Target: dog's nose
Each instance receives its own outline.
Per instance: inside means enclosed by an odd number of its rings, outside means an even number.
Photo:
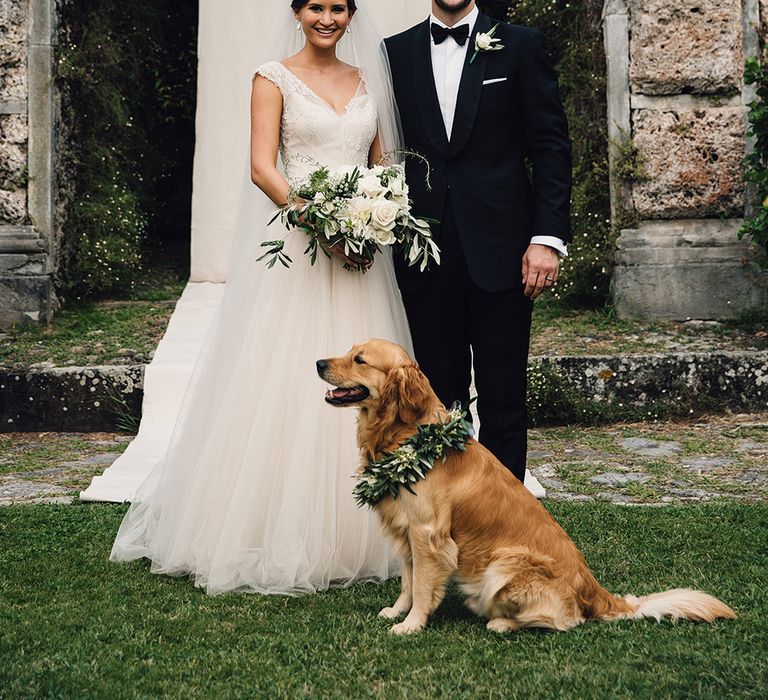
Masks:
[[[322,373],[325,369],[326,370],[329,364],[327,360],[319,360],[316,362],[316,366],[318,373]]]

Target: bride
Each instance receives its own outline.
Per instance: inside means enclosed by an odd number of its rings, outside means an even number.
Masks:
[[[387,62],[370,18],[359,0],[279,0],[281,48],[254,75],[251,104],[251,150],[247,184],[243,193],[225,294],[187,390],[167,454],[142,485],[119,530],[110,556],[114,562],[148,558],[154,573],[189,576],[210,594],[236,590],[276,594],[300,594],[363,580],[383,580],[396,573],[395,562],[372,514],[356,507],[351,492],[358,459],[353,412],[330,410],[323,400],[324,388],[315,373],[315,359],[344,350],[360,339],[382,336],[410,348],[408,328],[388,251],[383,251],[365,274],[344,270],[345,255],[338,250],[319,256],[314,267],[302,253],[307,241],[299,231],[289,235],[285,250],[295,262],[289,269],[267,267],[256,259],[264,252],[260,243],[283,234],[267,225],[277,205],[287,202],[290,179],[303,176],[316,165],[367,165],[399,147],[396,116]]]

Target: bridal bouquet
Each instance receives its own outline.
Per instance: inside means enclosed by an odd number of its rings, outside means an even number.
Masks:
[[[418,264],[423,272],[431,259],[440,264],[440,252],[432,237],[428,220],[415,218],[411,213],[411,204],[403,166],[397,164],[389,166],[328,168],[318,167],[304,179],[292,183],[288,204],[280,209],[270,223],[279,218],[288,230],[303,230],[309,237],[309,243],[304,253],[310,255],[312,265],[316,262],[319,247],[327,254],[327,249],[336,246],[342,247],[346,255],[353,254],[367,261],[372,261],[377,251],[383,246],[399,245],[410,265]],[[285,239],[261,243],[269,250],[257,260],[268,259],[267,266],[272,267],[278,261],[286,267],[293,261],[284,251]],[[365,271],[366,265],[344,265],[348,269]]]

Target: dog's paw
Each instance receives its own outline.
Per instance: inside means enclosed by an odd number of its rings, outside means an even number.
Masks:
[[[390,633],[398,635],[412,634],[420,632],[425,625],[412,622],[409,622],[407,619],[402,622],[393,626],[390,630]]]
[[[496,618],[489,621],[486,626],[488,630],[500,633],[515,631],[518,629],[518,625],[512,620],[508,618]]]
[[[406,611],[401,610],[395,607],[384,607],[378,614],[378,616],[387,619],[391,620],[396,619],[402,616]]]

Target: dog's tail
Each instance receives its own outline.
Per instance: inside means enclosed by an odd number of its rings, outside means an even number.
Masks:
[[[629,595],[624,597],[612,596],[614,603],[592,616],[600,619],[631,619],[652,618],[658,621],[667,618],[674,622],[681,619],[698,622],[710,623],[718,619],[736,619],[736,613],[723,602],[705,592],[688,589],[674,589],[639,597]]]

